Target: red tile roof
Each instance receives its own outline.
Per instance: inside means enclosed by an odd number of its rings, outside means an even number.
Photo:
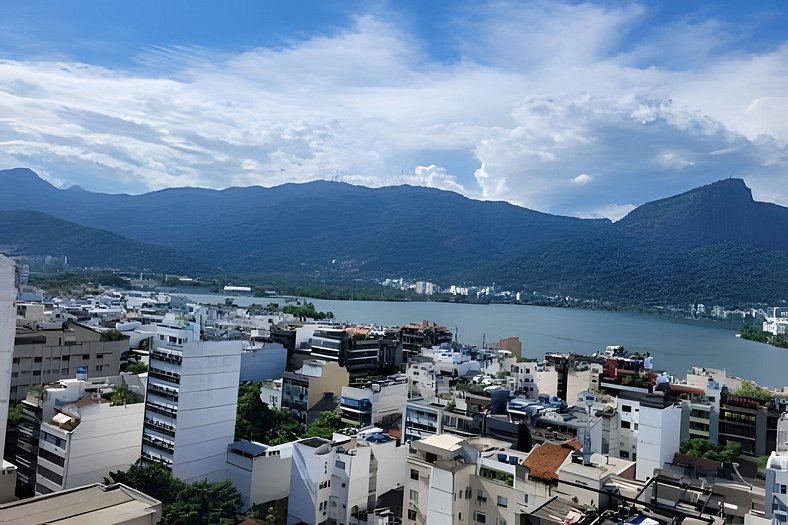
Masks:
[[[527,467],[530,471],[530,476],[547,481],[558,480],[558,470],[572,451],[572,448],[557,444],[547,443],[543,443],[532,450],[523,462],[523,466]]]

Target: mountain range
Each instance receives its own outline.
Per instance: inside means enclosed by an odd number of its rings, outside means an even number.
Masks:
[[[503,202],[476,201],[448,191],[408,186],[369,188],[325,181],[277,186],[224,189],[174,188],[137,195],[93,193],[76,187],[65,190],[56,188],[27,169],[0,170],[0,229],[0,245],[16,245],[22,253],[64,255],[78,265],[146,267],[164,271],[254,274],[285,273],[304,275],[372,277],[402,276],[446,283],[458,281],[495,282],[509,288],[641,305],[681,304],[699,302],[731,305],[743,302],[770,302],[788,298],[788,280],[778,277],[788,266],[788,208],[756,201],[742,179],[727,179],[640,206],[619,221],[571,218],[542,213]]]

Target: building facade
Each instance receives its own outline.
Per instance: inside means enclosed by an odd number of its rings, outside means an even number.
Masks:
[[[200,341],[199,325],[182,318],[168,316],[158,326],[151,350],[142,442],[142,458],[147,461],[156,461],[171,469],[175,476],[188,482],[203,480],[216,481],[225,479],[226,447],[234,441],[235,423],[241,356],[241,341]]]

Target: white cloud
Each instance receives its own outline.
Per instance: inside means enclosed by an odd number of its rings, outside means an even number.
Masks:
[[[572,214],[579,209],[613,218],[629,205],[608,205],[610,201],[638,203],[730,176],[744,176],[756,194],[788,205],[788,186],[782,183],[788,164],[788,45],[752,54],[719,54],[720,43],[731,42],[731,30],[708,20],[696,25],[682,20],[652,41],[621,48],[625,36],[651,14],[640,6],[614,8],[547,3],[478,5],[458,27],[464,29],[462,58],[454,62],[431,60],[417,38],[379,18],[361,15],[349,29],[276,48],[263,48],[232,54],[197,48],[152,48],[139,56],[144,72],[115,71],[82,63],[0,60],[0,165],[29,165],[68,185],[74,182],[92,190],[137,192],[171,186],[271,185],[334,178],[371,186],[406,183],[449,189],[475,198],[500,199],[546,211]],[[476,164],[448,170],[433,152],[462,152],[475,158]],[[680,34],[683,49],[658,44]],[[691,48],[694,56],[681,56],[684,48]]]
[[[584,173],[572,178],[570,181],[577,185],[585,185],[591,182],[594,179],[590,175]]]
[[[603,218],[607,218],[613,221],[618,221],[637,207],[632,204],[625,204],[621,205],[612,203],[593,210],[580,212],[576,215],[581,218],[591,218],[596,219]]]

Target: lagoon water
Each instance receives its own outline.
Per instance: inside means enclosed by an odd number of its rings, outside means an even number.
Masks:
[[[631,352],[650,352],[654,357],[654,367],[682,377],[691,366],[727,369],[727,373],[754,380],[765,386],[788,386],[788,350],[737,338],[732,325],[707,321],[695,321],[635,313],[541,307],[505,304],[480,305],[426,302],[348,301],[309,299],[319,311],[332,311],[339,321],[393,325],[426,319],[445,325],[457,334],[461,343],[481,345],[482,341],[493,342],[502,337],[518,336],[523,344],[523,356],[541,359],[546,352],[562,352],[591,353],[602,350],[608,345],[623,345]],[[187,294],[192,301],[214,304],[224,302],[225,295],[203,295]],[[243,306],[270,302],[267,298],[233,297],[236,305]]]

